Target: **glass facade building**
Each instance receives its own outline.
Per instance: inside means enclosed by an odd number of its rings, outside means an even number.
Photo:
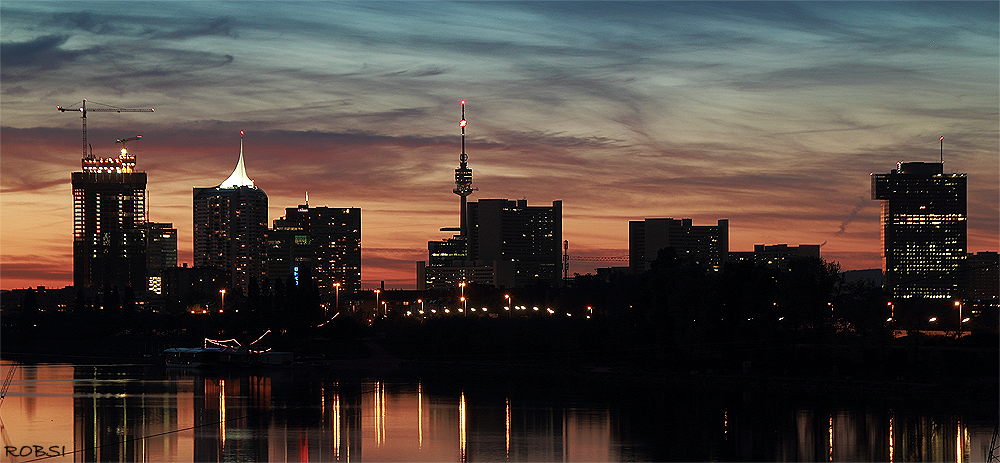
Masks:
[[[232,175],[225,182],[213,188],[193,188],[194,232],[194,267],[212,267],[230,271],[232,276],[231,287],[246,295],[251,279],[256,279],[258,284],[262,283],[266,270],[266,246],[268,201],[266,193],[255,186],[252,180],[247,177],[244,165],[241,140],[241,149],[238,164]]]
[[[935,299],[952,299],[961,297],[963,283],[960,271],[966,255],[967,241],[967,175],[963,173],[943,173],[943,163],[901,162],[891,172],[884,174],[871,173],[871,198],[881,200],[882,254],[884,259],[885,285],[894,299],[926,298]]]
[[[291,278],[295,283],[297,276],[303,274],[302,269],[307,265],[319,289],[321,299],[325,302],[333,302],[337,297],[337,291],[356,292],[361,290],[361,208],[347,208],[312,207],[302,204],[296,208],[286,208],[284,217],[274,220],[272,230],[268,233],[267,266],[268,278]]]
[[[147,284],[146,265],[146,173],[134,171],[134,158],[123,149],[122,155],[116,158],[96,158],[89,156],[82,159],[82,172],[72,172],[72,181],[74,212],[73,248],[74,256],[74,286],[78,288],[132,288],[137,292],[145,289]]]

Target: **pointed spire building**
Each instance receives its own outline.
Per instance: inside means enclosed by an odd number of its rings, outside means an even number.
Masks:
[[[194,266],[199,267],[215,267],[231,272],[231,287],[246,295],[252,279],[259,285],[266,274],[266,259],[267,215],[268,201],[266,193],[255,185],[246,172],[243,153],[243,132],[241,131],[240,155],[235,169],[227,179],[214,188],[193,188],[194,228]]]

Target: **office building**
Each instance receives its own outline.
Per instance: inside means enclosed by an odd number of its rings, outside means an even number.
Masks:
[[[918,298],[935,299],[955,299],[961,296],[963,283],[959,272],[966,257],[967,237],[967,176],[963,173],[943,173],[943,162],[898,162],[897,168],[885,174],[871,174],[871,198],[881,200],[882,248],[885,275],[884,284],[894,300]]]
[[[964,303],[979,310],[993,310],[996,314],[996,310],[1000,305],[1000,255],[996,252],[980,252],[973,254],[968,254],[964,266],[965,286]]]
[[[177,230],[173,228],[171,223],[158,223],[148,222],[146,235],[147,239],[146,255],[147,259],[147,290],[158,295],[163,294],[163,278],[164,270],[177,267]]]
[[[194,226],[194,267],[211,267],[231,271],[231,287],[246,296],[251,279],[256,279],[258,285],[262,283],[266,270],[266,248],[268,199],[266,193],[255,185],[247,175],[244,165],[242,133],[239,159],[235,170],[226,180],[216,187],[193,189]]]
[[[632,273],[642,273],[649,269],[652,262],[656,260],[659,250],[672,247],[678,258],[686,259],[713,271],[719,271],[728,259],[729,245],[729,219],[719,219],[716,226],[695,226],[691,219],[655,218],[647,218],[643,220],[629,222],[629,262]]]
[[[307,266],[318,287],[322,302],[333,302],[339,295],[338,291],[352,293],[361,290],[361,208],[347,208],[311,207],[306,204],[293,208],[286,208],[284,217],[273,220],[273,227],[267,238],[268,277],[272,279],[280,278],[287,281],[290,276],[295,285],[299,283],[299,277],[304,274],[303,268]]]
[[[82,172],[72,172],[72,183],[74,207],[73,254],[74,284],[75,288],[93,288],[100,290],[107,288],[116,288],[120,290],[130,287],[138,293],[147,287],[146,264],[146,173],[134,171],[135,159],[123,146],[120,156],[113,158],[95,158],[91,153],[82,159]]]
[[[484,199],[468,204],[469,244],[473,260],[487,263],[498,262],[498,271],[508,263],[512,267],[513,279],[501,272],[497,278],[502,286],[524,286],[539,282],[559,283],[561,279],[562,261],[562,200],[556,200],[549,206],[529,206],[526,200]]]
[[[446,288],[453,287],[461,282],[473,282],[502,287],[522,286],[542,281],[556,283],[560,280],[562,230],[561,201],[554,201],[552,206],[527,206],[527,200],[487,199],[469,203],[467,197],[477,190],[472,184],[473,178],[465,148],[466,126],[465,101],[462,101],[462,118],[460,122],[462,146],[459,168],[455,169],[455,186],[452,193],[460,196],[460,227],[441,228],[441,231],[459,232],[450,238],[428,242],[428,260],[417,262],[417,289]]]
[[[777,270],[788,270],[790,261],[800,258],[820,258],[820,245],[809,245],[789,246],[785,244],[768,245],[758,244],[754,246],[754,251],[728,252],[728,262],[750,262],[756,265]]]
[[[418,289],[449,288],[462,281],[489,284],[498,287],[520,287],[542,282],[559,284],[562,267],[562,201],[556,200],[549,206],[529,206],[526,200],[484,199],[467,203],[468,251],[464,251],[466,242],[457,236],[450,239],[428,243],[430,266],[418,261]]]

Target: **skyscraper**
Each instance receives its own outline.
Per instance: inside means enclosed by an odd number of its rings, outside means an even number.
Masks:
[[[717,225],[709,226],[694,226],[692,219],[648,218],[641,221],[629,221],[629,262],[633,273],[641,273],[649,269],[651,263],[657,258],[659,250],[672,247],[678,257],[690,259],[703,267],[716,271],[720,270],[728,258],[729,246],[729,219],[719,219]]]
[[[962,283],[959,271],[966,254],[967,240],[967,176],[963,173],[943,173],[943,162],[901,162],[887,174],[871,174],[871,198],[881,200],[882,239],[885,277],[884,282],[894,299],[926,298],[935,299],[952,299],[960,296]]]
[[[498,266],[498,281],[505,285],[521,286],[544,281],[554,283],[560,282],[562,266],[562,200],[556,200],[549,206],[528,206],[527,200],[484,199],[468,204],[469,242],[473,260],[488,262],[509,263],[513,270],[513,281],[503,276],[503,265]]]
[[[319,289],[323,302],[333,302],[340,291],[356,292],[361,290],[361,208],[347,208],[311,207],[306,204],[293,208],[286,208],[284,217],[275,219],[267,240],[268,275],[270,279],[292,277],[296,283],[304,265],[308,266]]]
[[[92,287],[98,289],[116,287],[121,290],[130,287],[137,292],[146,289],[146,204],[145,191],[147,178],[145,173],[134,171],[135,157],[129,154],[123,144],[120,156],[113,158],[95,158],[91,153],[82,159],[82,172],[72,172],[72,183],[74,202],[74,286],[78,288]]]
[[[259,285],[266,274],[267,194],[255,185],[247,175],[244,165],[242,131],[241,132],[240,154],[236,168],[226,180],[215,188],[193,188],[194,229],[194,263],[196,267],[213,267],[232,271],[232,287],[246,294],[251,279],[256,279]]]

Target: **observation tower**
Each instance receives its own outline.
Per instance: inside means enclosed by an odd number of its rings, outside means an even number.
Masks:
[[[468,168],[468,154],[466,153],[465,146],[466,135],[465,130],[467,123],[465,116],[465,100],[462,100],[462,118],[460,122],[461,131],[462,151],[460,155],[460,164],[459,168],[455,169],[455,187],[452,192],[459,195],[461,199],[460,236],[467,240],[469,236],[467,212],[467,197],[479,189],[472,185],[473,181],[473,173],[472,169]]]

